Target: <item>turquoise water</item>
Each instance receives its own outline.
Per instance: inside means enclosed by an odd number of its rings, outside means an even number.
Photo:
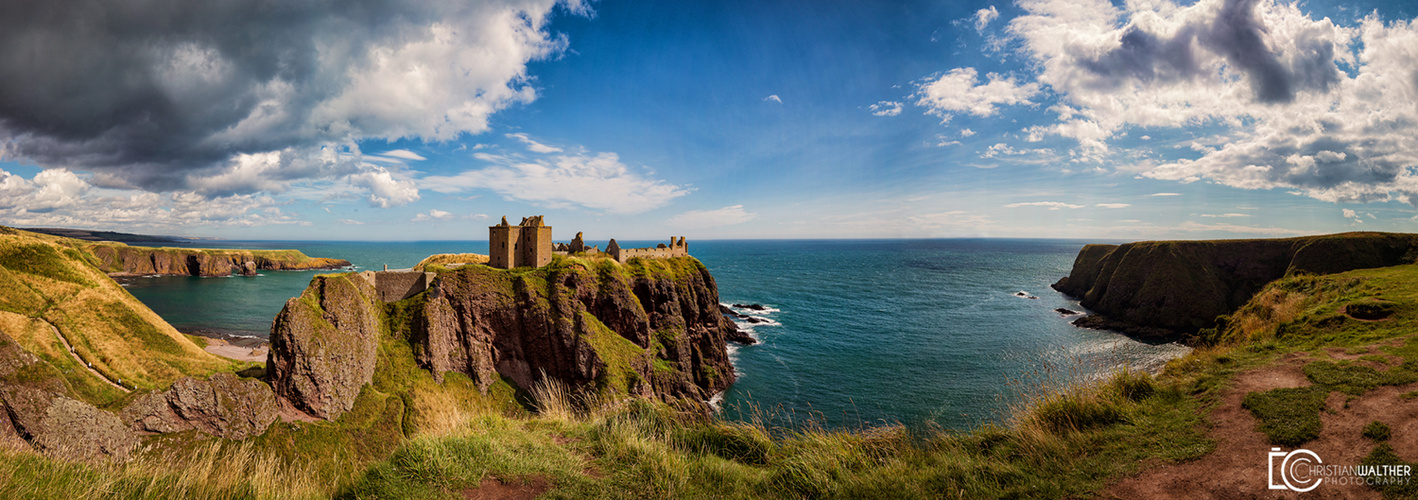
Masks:
[[[1125,364],[1149,369],[1186,350],[1176,345],[1146,345],[1113,333],[1072,327],[1054,308],[1082,309],[1047,286],[1067,274],[1082,241],[978,239],[956,240],[691,241],[690,249],[715,275],[723,303],[758,303],[771,308],[765,312],[744,311],[768,321],[744,325],[761,343],[730,348],[740,379],[722,398],[723,414],[730,418],[765,417],[786,425],[812,418],[832,427],[901,422],[916,428],[932,424],[955,430],[1005,419],[1009,406],[1044,384],[1087,378]],[[128,280],[129,290],[179,329],[265,336],[286,299],[299,294],[316,272],[263,272],[263,276],[219,278],[165,277]],[[434,253],[486,253],[486,242],[353,243],[335,242],[222,242],[202,245],[244,248],[296,248],[312,256],[345,258],[361,269],[405,268]],[[1038,299],[1016,296],[1021,291]]]

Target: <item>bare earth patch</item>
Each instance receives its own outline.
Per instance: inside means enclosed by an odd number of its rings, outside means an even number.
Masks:
[[[208,338],[205,350],[210,353],[227,358],[242,361],[265,363],[267,355],[267,344],[263,342],[252,343],[251,345],[237,345],[220,338]]]
[[[550,482],[543,476],[530,476],[525,483],[505,484],[497,479],[489,477],[483,480],[477,488],[468,488],[461,491],[464,500],[530,500],[551,489]]]
[[[1241,407],[1242,398],[1249,392],[1312,385],[1301,370],[1308,357],[1296,352],[1271,365],[1237,375],[1231,388],[1223,394],[1220,404],[1211,414],[1212,428],[1208,435],[1218,445],[1213,452],[1196,460],[1178,464],[1153,466],[1136,476],[1125,478],[1102,492],[1105,498],[1176,498],[1199,499],[1285,498],[1339,498],[1372,499],[1382,496],[1375,490],[1364,486],[1324,484],[1307,494],[1268,490],[1268,453],[1272,447],[1264,434],[1256,430],[1258,423],[1250,411]],[[1358,465],[1377,444],[1361,436],[1363,427],[1376,419],[1392,427],[1390,443],[1403,460],[1418,458],[1418,400],[1404,401],[1398,396],[1418,388],[1416,383],[1403,386],[1381,386],[1354,400],[1333,392],[1327,400],[1327,410],[1321,412],[1322,429],[1318,438],[1301,446],[1316,453],[1325,464]]]

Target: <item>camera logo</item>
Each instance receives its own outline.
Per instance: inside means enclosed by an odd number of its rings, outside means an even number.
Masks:
[[[1268,455],[1269,474],[1268,478],[1268,490],[1290,490],[1298,492],[1307,492],[1313,490],[1323,482],[1323,478],[1314,473],[1316,467],[1322,464],[1320,457],[1312,451],[1304,449],[1297,449],[1287,453],[1278,448],[1272,448]]]

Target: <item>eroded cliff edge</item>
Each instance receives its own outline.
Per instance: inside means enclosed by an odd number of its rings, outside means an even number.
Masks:
[[[1229,314],[1245,303],[1268,282],[1296,273],[1323,274],[1412,263],[1418,258],[1418,234],[1353,232],[1330,235],[1277,239],[1136,242],[1119,245],[1087,245],[1080,250],[1069,275],[1052,285],[1056,290],[1081,299],[1081,304],[1096,314],[1075,321],[1076,325],[1117,330],[1145,339],[1196,339],[1198,331],[1216,326],[1218,316]]]
[[[738,330],[719,310],[717,286],[707,269],[694,257],[634,261],[623,265],[607,259],[557,257],[552,264],[536,269],[501,270],[473,264],[450,270],[441,268],[427,290],[398,302],[382,303],[367,274],[318,275],[301,297],[291,299],[274,321],[268,365],[272,386],[285,403],[312,416],[331,419],[352,408],[362,386],[374,380],[381,337],[409,347],[417,364],[440,381],[448,372],[466,375],[482,392],[501,381],[526,390],[548,377],[577,389],[612,397],[619,395],[703,403],[735,381],[726,343]]]

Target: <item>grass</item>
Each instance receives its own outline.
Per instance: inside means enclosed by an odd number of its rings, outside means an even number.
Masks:
[[[1376,441],[1387,441],[1391,436],[1391,428],[1382,422],[1378,421],[1372,421],[1363,428],[1362,435],[1367,438]]]
[[[1247,394],[1243,400],[1243,407],[1251,411],[1260,422],[1258,429],[1265,434],[1272,444],[1291,446],[1299,445],[1318,437],[1322,424],[1318,413],[1324,408],[1329,391],[1321,387],[1282,388]]]

